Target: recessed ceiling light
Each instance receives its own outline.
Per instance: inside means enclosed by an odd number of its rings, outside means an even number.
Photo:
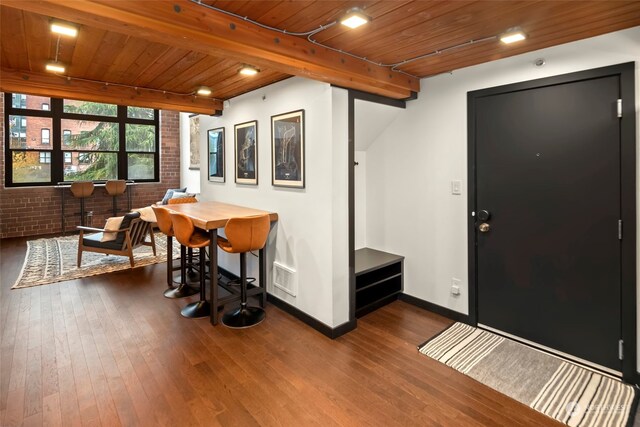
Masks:
[[[209,87],[205,86],[202,86],[198,88],[196,94],[202,96],[210,96],[212,92],[212,91]]]
[[[52,23],[50,28],[53,33],[72,37],[76,37],[78,32],[77,28],[73,26],[56,22]]]
[[[352,29],[359,27],[371,21],[371,18],[367,15],[363,13],[362,9],[358,8],[352,8],[339,20],[341,24],[346,26]]]
[[[65,71],[65,67],[63,64],[56,62],[50,62],[46,64],[46,70],[51,72],[60,73],[64,73]]]
[[[243,75],[250,76],[256,75],[259,71],[259,70],[254,67],[248,65],[244,65],[240,70],[239,73]]]
[[[510,30],[500,36],[500,39],[502,43],[508,44],[524,40],[526,39],[526,35],[522,31],[517,29],[518,30]]]

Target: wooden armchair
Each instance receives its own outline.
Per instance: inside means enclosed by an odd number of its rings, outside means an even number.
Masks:
[[[130,261],[131,267],[134,267],[133,249],[142,245],[151,246],[155,257],[156,251],[154,236],[151,227],[151,223],[144,221],[140,219],[140,213],[134,212],[125,215],[119,229],[115,240],[102,242],[102,237],[105,232],[114,232],[114,230],[110,230],[81,226],[76,228],[80,230],[78,247],[77,266],[81,267],[82,253],[86,251],[124,256],[128,256]],[[86,231],[95,233],[94,234],[84,235]],[[150,242],[145,241],[148,234],[150,237]]]

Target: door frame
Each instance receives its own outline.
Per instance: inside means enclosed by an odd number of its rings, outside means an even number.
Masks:
[[[476,185],[476,100],[484,97],[530,89],[539,88],[609,76],[619,76],[621,85],[620,96],[622,100],[622,117],[620,121],[621,149],[621,218],[623,222],[623,238],[621,242],[621,310],[622,340],[624,341],[622,366],[623,380],[636,384],[639,376],[636,369],[636,153],[635,62],[621,64],[522,82],[468,92],[467,97],[468,141],[468,234],[469,310],[468,323],[474,326],[478,324],[477,287],[477,236],[475,214],[477,210]]]

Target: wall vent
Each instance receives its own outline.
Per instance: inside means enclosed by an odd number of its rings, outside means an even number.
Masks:
[[[292,269],[277,262],[273,263],[274,268],[273,283],[276,288],[280,289],[290,295],[295,297],[297,294],[296,271]]]

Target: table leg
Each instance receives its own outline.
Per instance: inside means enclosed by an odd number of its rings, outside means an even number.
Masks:
[[[265,251],[266,247],[266,243],[263,248],[259,250],[259,285],[262,289],[260,296],[260,304],[263,309],[265,307],[266,291],[266,255]]]
[[[217,251],[217,229],[212,229],[210,232],[210,239],[209,252],[210,266],[209,270],[210,274],[210,298],[211,300],[210,321],[212,325],[216,325],[218,322],[218,274]],[[204,274],[204,270],[200,273]]]

